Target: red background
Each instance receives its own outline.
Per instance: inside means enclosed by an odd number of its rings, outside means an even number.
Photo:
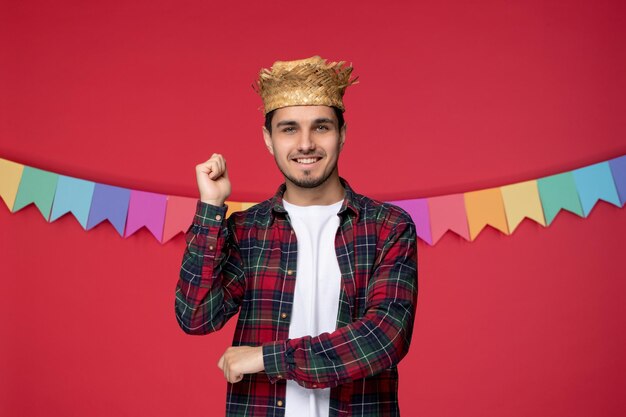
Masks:
[[[194,166],[216,152],[226,155],[233,186],[232,200],[259,201],[272,195],[282,178],[262,143],[260,101],[251,87],[260,69],[276,61],[315,55],[352,62],[361,82],[346,92],[348,133],[339,171],[357,191],[382,200],[433,196],[497,186],[562,172],[625,154],[626,10],[622,1],[563,1],[315,2],[182,2],[153,0],[140,2],[0,1],[0,156],[23,164],[94,181],[167,194],[197,196]],[[511,237],[488,228],[471,244],[449,232],[434,248],[420,242],[418,315],[411,352],[400,365],[401,409],[404,416],[617,416],[626,414],[626,288],[623,241],[626,223],[624,210],[600,201],[586,220],[564,212],[546,229],[526,219]],[[11,215],[4,205],[0,208],[0,416],[223,416],[226,383],[215,364],[231,340],[235,320],[219,333],[195,338],[180,331],[173,315],[174,289],[184,246],[183,235],[162,246],[144,229],[123,240],[107,222],[86,233],[71,215],[47,224],[33,205]]]

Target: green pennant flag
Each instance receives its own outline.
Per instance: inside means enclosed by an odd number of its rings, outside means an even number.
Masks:
[[[48,221],[50,214],[54,198],[59,175],[54,173],[45,171],[35,168],[25,166],[23,172],[13,208],[14,213],[31,203],[35,203],[45,219]]]
[[[583,218],[583,210],[579,198],[574,178],[572,172],[567,172],[538,179],[537,183],[545,218],[547,225],[550,225],[553,220],[561,209],[565,209]]]

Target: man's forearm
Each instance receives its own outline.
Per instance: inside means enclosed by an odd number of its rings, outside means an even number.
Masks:
[[[178,323],[185,332],[191,334],[205,334],[218,330],[237,311],[243,292],[243,274],[236,249],[231,247],[226,238],[227,226],[225,218],[227,206],[219,207],[198,201],[196,213],[192,224],[186,234],[186,246],[176,290],[175,310]]]
[[[218,367],[223,371],[224,375],[228,382],[235,383],[242,380],[244,374],[258,373],[264,370],[263,354],[261,345],[257,347],[243,346],[229,347],[220,358],[218,362]]]
[[[322,388],[331,387],[376,374],[399,363],[408,351],[412,333],[417,300],[417,253],[415,227],[411,220],[396,227],[396,233],[391,237],[381,261],[371,278],[371,282],[365,314],[359,319],[330,333],[271,342],[263,345],[265,371],[272,382],[282,378],[294,380],[306,388]]]

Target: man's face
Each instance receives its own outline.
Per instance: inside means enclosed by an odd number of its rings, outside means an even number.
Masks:
[[[287,180],[300,187],[307,188],[314,188],[320,186],[333,174],[337,175],[337,167],[338,157],[345,139],[345,125],[338,130],[338,123],[334,110],[328,106],[290,106],[276,110],[272,118],[272,135],[263,127],[264,138],[269,151],[273,155],[279,168]]]

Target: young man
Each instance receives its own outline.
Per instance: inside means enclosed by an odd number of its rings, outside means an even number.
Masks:
[[[275,63],[270,70],[261,70],[257,88],[263,100],[267,123],[263,128],[264,141],[285,179],[273,197],[226,219],[226,201],[231,191],[225,159],[219,153],[195,167],[200,195],[194,220],[186,235],[187,244],[176,290],[175,312],[180,327],[189,334],[206,334],[219,329],[240,310],[232,346],[225,350],[218,364],[228,382],[226,416],[320,417],[325,416],[399,416],[397,363],[406,355],[411,339],[417,300],[417,252],[415,226],[409,215],[398,207],[357,194],[338,173],[337,162],[347,135],[342,113],[344,90],[356,80],[350,78],[352,68],[340,63],[329,63],[317,56],[308,59]]]

